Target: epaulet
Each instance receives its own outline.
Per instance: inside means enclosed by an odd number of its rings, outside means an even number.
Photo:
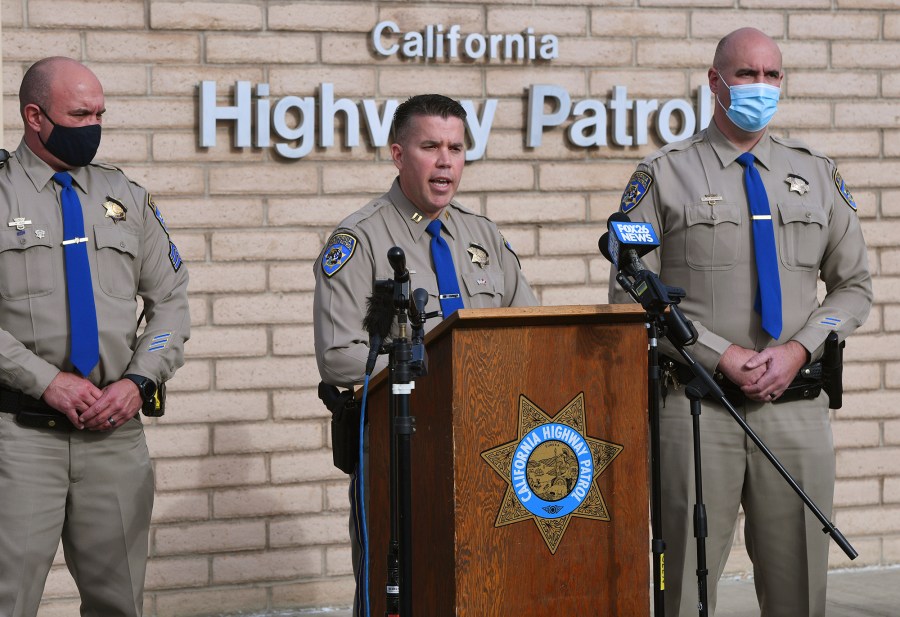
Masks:
[[[0,149],[0,169],[2,169],[6,164],[10,157],[10,153],[5,149]]]
[[[109,171],[114,171],[125,174],[120,168],[113,165],[107,163],[97,162],[91,162],[88,166],[97,167]]]
[[[373,216],[382,208],[391,204],[386,195],[374,199],[358,210],[349,215],[340,222],[336,229],[339,230],[352,230],[364,221]]]
[[[641,163],[648,166],[654,161],[670,154],[687,150],[691,148],[699,142],[703,140],[706,131],[702,131],[683,140],[671,143],[664,146],[646,157]]]
[[[831,159],[826,154],[811,147],[801,140],[779,136],[773,134],[771,137],[773,141],[787,148],[804,152],[815,157],[831,161]]]
[[[146,192],[148,190],[139,183],[131,179],[121,168],[111,164],[103,162],[91,162],[89,166],[109,172],[117,173],[127,180],[132,185]]]
[[[452,200],[448,205],[448,207],[451,207],[455,210],[467,215],[471,215],[480,218],[490,221],[490,220],[487,216],[477,212],[471,210],[462,205],[455,200]]]

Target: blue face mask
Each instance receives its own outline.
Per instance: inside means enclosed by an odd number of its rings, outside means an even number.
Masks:
[[[780,88],[767,84],[760,83],[744,84],[729,86],[719,72],[720,79],[729,88],[731,103],[726,112],[727,117],[738,127],[748,132],[758,132],[765,128],[777,110],[777,104],[780,97]],[[720,106],[724,107],[717,95],[716,99]]]

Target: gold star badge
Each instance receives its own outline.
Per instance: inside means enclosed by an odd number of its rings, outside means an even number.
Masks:
[[[471,256],[471,261],[479,266],[483,269],[489,264],[489,256],[486,250],[481,246],[475,243],[471,243],[467,250],[467,251]]]
[[[586,436],[584,394],[580,393],[552,418],[524,395],[519,396],[519,422],[517,439],[482,453],[482,457],[506,482],[507,486],[495,523],[496,528],[526,520],[533,520],[552,555],[556,552],[572,516],[607,522],[611,517],[595,480],[625,448],[621,445]]]
[[[125,221],[127,209],[122,202],[114,198],[107,196],[106,201],[102,204],[106,211],[105,217],[112,218],[113,222]]]

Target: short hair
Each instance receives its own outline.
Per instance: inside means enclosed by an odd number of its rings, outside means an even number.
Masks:
[[[22,80],[19,91],[20,112],[24,119],[24,107],[29,104],[35,104],[44,109],[48,107],[50,96],[50,88],[53,75],[52,66],[60,58],[56,57],[50,57],[35,62],[26,72]]]
[[[439,116],[445,119],[451,116],[459,118],[464,122],[467,115],[465,110],[460,103],[448,97],[437,94],[425,94],[411,97],[399,105],[394,113],[391,132],[392,136],[392,143],[398,143],[403,140],[411,118],[415,116]]]

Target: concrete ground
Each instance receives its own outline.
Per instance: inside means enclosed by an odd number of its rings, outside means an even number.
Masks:
[[[828,600],[826,617],[900,617],[900,566],[883,568],[867,568],[850,570],[834,571],[829,574]],[[716,617],[760,617],[752,580],[723,579],[719,586],[719,598]],[[281,611],[262,614],[256,617],[351,617],[351,611],[346,608],[327,608],[323,609],[307,609],[296,611]]]

